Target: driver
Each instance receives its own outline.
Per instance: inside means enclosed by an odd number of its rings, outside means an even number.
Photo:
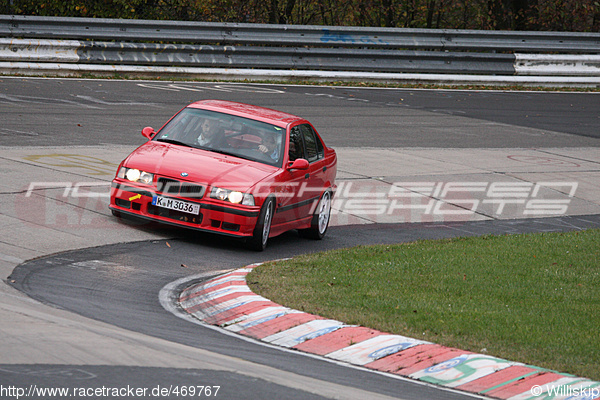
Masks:
[[[258,150],[262,153],[268,156],[272,161],[278,161],[279,157],[279,147],[277,144],[277,140],[275,134],[266,131],[263,135],[262,144],[259,145]]]

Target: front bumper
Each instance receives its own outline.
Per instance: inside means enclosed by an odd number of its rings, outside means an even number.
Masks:
[[[242,206],[228,205],[213,199],[203,197],[199,198],[189,198],[158,192],[151,188],[137,186],[114,180],[111,187],[109,208],[114,211],[168,224],[199,230],[213,232],[235,237],[247,237],[252,235],[260,212],[260,206]],[[199,214],[195,214],[153,205],[152,201],[155,196],[196,204],[200,206]]]

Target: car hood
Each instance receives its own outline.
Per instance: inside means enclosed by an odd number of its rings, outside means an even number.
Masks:
[[[130,154],[125,161],[124,166],[138,169],[165,177],[207,185],[222,187],[233,190],[247,191],[257,183],[276,172],[278,168],[257,162],[194,148],[164,143],[149,141]]]

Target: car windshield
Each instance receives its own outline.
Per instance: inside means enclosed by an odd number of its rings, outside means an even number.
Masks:
[[[285,129],[277,126],[250,119],[217,112],[191,108],[185,108],[158,132],[153,140],[202,149],[230,155],[271,165],[281,167],[285,133]]]

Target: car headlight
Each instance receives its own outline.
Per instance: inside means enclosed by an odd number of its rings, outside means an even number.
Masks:
[[[126,179],[133,182],[138,182],[146,184],[152,184],[154,177],[152,173],[150,173],[136,169],[131,168],[121,167],[117,175],[120,179]]]
[[[211,192],[211,198],[212,198],[224,201],[228,201],[234,204],[240,204],[250,206],[255,206],[254,198],[251,194],[234,191],[217,187],[214,187]]]

